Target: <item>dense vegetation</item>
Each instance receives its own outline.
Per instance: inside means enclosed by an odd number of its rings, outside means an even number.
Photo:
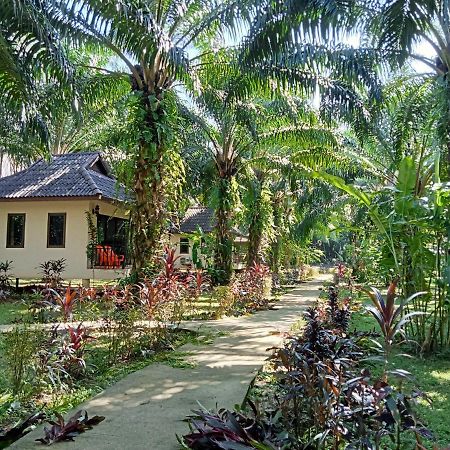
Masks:
[[[17,169],[53,153],[102,150],[117,176],[131,194],[133,272],[128,283],[137,303],[154,304],[154,298],[177,298],[179,273],[161,284],[158,262],[165,253],[168,226],[191,204],[200,203],[214,208],[216,220],[214,237],[195,235],[192,239],[209,254],[204,275],[214,286],[226,313],[234,308],[233,285],[249,285],[254,278],[233,274],[233,233],[237,229],[248,235],[247,274],[254,270],[264,279],[268,265],[276,288],[287,269],[297,270],[309,262],[340,263],[339,273],[355,283],[397,288],[397,296],[387,312],[379,296],[372,311],[378,321],[398,310],[395,319],[406,318],[399,333],[382,323],[385,366],[399,337],[416,344],[408,351],[426,358],[448,352],[450,341],[450,93],[450,3],[445,0],[373,0],[309,0],[293,2],[281,0],[70,0],[0,0],[0,169],[6,158]],[[331,330],[322,346],[349,345],[345,379],[352,377],[361,351],[358,337],[348,333],[343,337]],[[298,422],[286,424],[297,443],[325,430],[314,414],[305,431]],[[352,442],[337,432],[339,423],[317,444],[337,448],[367,437],[354,432]],[[314,350],[314,377],[321,381],[321,361],[329,365],[334,358]],[[311,316],[305,334],[297,338],[298,354],[304,358],[314,320]],[[395,423],[385,432],[397,440],[404,422],[385,400]],[[0,302],[9,288],[7,260],[0,265]],[[65,308],[64,292],[55,291],[52,302]],[[364,389],[376,389],[371,381],[364,381]],[[400,400],[394,388],[387,398]],[[299,361],[289,362],[288,374]],[[288,378],[285,384],[301,382]]]

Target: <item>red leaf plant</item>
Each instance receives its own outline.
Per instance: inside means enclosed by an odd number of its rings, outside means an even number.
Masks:
[[[394,304],[397,298],[396,293],[397,281],[392,281],[389,287],[385,299],[378,289],[372,287],[371,290],[362,289],[369,297],[373,304],[366,307],[366,310],[372,314],[380,328],[384,338],[383,350],[384,350],[385,365],[387,365],[394,342],[395,337],[400,334],[405,340],[406,338],[404,327],[414,316],[422,315],[426,313],[417,311],[403,315],[404,307],[418,296],[425,294],[427,292],[419,292],[412,295],[398,305]]]
[[[65,441],[73,441],[75,437],[84,432],[91,429],[96,425],[103,421],[106,418],[102,416],[95,416],[89,419],[86,410],[80,410],[66,422],[61,414],[55,412],[56,420],[48,420],[48,424],[52,425],[51,428],[44,428],[44,438],[35,439],[36,441],[46,445],[51,445],[56,442]]]
[[[76,304],[80,300],[79,292],[75,290],[71,290],[70,283],[63,295],[59,294],[56,290],[52,289],[48,289],[47,291],[50,295],[54,303],[62,310],[63,314],[64,321],[72,320],[73,316],[73,310]]]

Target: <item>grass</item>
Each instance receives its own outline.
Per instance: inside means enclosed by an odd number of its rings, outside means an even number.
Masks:
[[[411,373],[415,382],[407,381],[405,387],[412,389],[417,389],[425,393],[432,401],[431,405],[424,401],[421,401],[418,408],[419,416],[433,433],[437,439],[437,444],[442,447],[449,445],[450,441],[450,352],[445,353],[429,355],[422,357],[410,352],[407,356],[403,356],[405,353],[405,348],[401,347],[394,351],[393,357],[391,362],[394,368],[402,369]],[[359,312],[353,314],[352,321],[352,327],[362,331],[370,331],[377,330],[375,320],[367,313]],[[379,369],[375,366],[372,370],[375,375]]]
[[[15,399],[7,388],[5,379],[0,379],[0,384],[3,389],[0,388],[0,426],[10,424],[39,409],[43,410],[50,415],[55,412],[64,413],[80,404],[126,376],[153,363],[163,363],[175,368],[188,369],[195,367],[195,364],[188,358],[193,354],[190,352],[175,350],[186,344],[200,345],[211,344],[216,336],[221,334],[209,329],[204,329],[199,333],[183,330],[173,334],[170,343],[174,350],[158,351],[147,356],[136,356],[127,360],[121,360],[114,364],[108,364],[107,351],[100,336],[93,342],[86,354],[86,361],[91,370],[83,378],[76,380],[71,388],[66,391],[58,391],[53,394],[49,391],[36,394],[32,397]],[[1,365],[5,361],[0,358],[0,375],[4,369]]]
[[[27,315],[28,311],[28,306],[24,302],[20,301],[9,301],[5,302],[0,302],[0,325],[10,324],[16,320],[23,318]]]

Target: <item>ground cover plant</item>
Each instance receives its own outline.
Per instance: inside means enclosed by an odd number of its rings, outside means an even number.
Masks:
[[[190,367],[174,349],[187,342],[204,342],[209,338],[178,328],[183,317],[192,317],[192,309],[195,301],[208,294],[211,289],[209,277],[201,271],[183,272],[175,268],[176,257],[173,249],[167,249],[160,261],[160,271],[154,276],[134,285],[108,286],[98,289],[65,286],[45,287],[32,296],[30,306],[24,305],[26,313],[12,325],[12,329],[0,335],[1,351],[0,364],[2,400],[0,407],[0,422],[7,426],[40,408],[49,414],[60,413],[84,400],[111,382],[154,361],[165,361],[180,367]],[[221,317],[225,314],[241,315],[267,307],[270,293],[270,273],[265,266],[255,265],[236,278],[235,289],[224,286],[214,288],[210,295],[217,304],[215,308],[209,308],[206,318]],[[60,424],[43,439],[53,442],[58,439]],[[81,317],[95,319],[91,327],[75,320]],[[51,322],[45,327],[38,325],[43,322]]]
[[[349,299],[347,289],[339,295],[339,288],[332,286],[326,292],[327,297],[305,312],[304,323],[300,330],[287,339],[285,346],[275,351],[268,365],[269,371],[260,376],[252,390],[243,411],[196,411],[190,419],[191,432],[180,439],[187,448],[199,449],[216,448],[259,448],[264,449],[287,448],[297,449],[316,448],[406,449],[413,448],[440,448],[445,443],[447,432],[442,433],[442,426],[429,420],[430,414],[423,414],[427,409],[432,410],[431,396],[424,390],[420,380],[399,364],[387,367],[379,364],[377,339],[382,340],[382,330],[372,318],[372,328],[351,329],[352,324],[359,322],[363,310]],[[352,310],[357,310],[358,319],[351,318]],[[368,318],[366,311],[365,316],[365,324]]]

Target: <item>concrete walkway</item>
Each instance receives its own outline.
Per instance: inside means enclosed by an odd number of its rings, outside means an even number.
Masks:
[[[208,408],[222,407],[231,408],[236,404],[241,404],[253,379],[268,355],[267,348],[282,345],[283,336],[298,319],[305,307],[313,303],[319,294],[318,289],[329,276],[323,275],[317,279],[306,283],[284,296],[276,305],[276,310],[262,311],[250,316],[205,322],[204,326],[227,332],[224,336],[217,338],[212,345],[198,346],[186,345],[178,350],[193,353],[188,359],[196,364],[195,368],[179,369],[161,364],[153,364],[126,377],[76,409],[87,409],[89,416],[97,414],[107,417],[104,422],[76,438],[74,442],[56,444],[55,448],[65,450],[176,450],[180,448],[175,436],[184,434],[189,430],[184,418],[198,407],[197,401]],[[34,439],[42,436],[42,428],[39,428],[14,444],[10,448],[25,450],[39,448]]]

